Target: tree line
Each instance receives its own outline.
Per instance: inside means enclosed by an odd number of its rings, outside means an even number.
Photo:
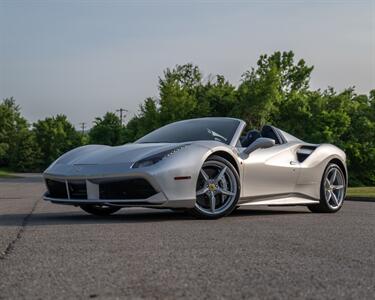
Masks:
[[[33,171],[42,170],[63,153],[80,145],[92,144],[119,145],[130,142],[159,127],[174,121],[191,118],[210,116],[227,116],[240,118],[246,121],[249,129],[258,128],[265,124],[272,124],[308,142],[315,143],[332,143],[343,149],[347,155],[351,185],[375,185],[375,90],[371,90],[368,95],[357,94],[353,86],[339,92],[330,87],[324,90],[311,90],[310,79],[313,68],[302,59],[296,61],[293,52],[288,52],[276,52],[270,55],[261,55],[256,66],[245,72],[238,86],[233,85],[221,75],[204,77],[199,67],[192,64],[178,65],[171,69],[167,68],[159,79],[158,86],[159,96],[145,99],[139,108],[139,112],[124,126],[116,113],[109,112],[95,119],[93,127],[85,134],[77,131],[64,115],[48,117],[31,125],[27,121],[21,114],[20,108],[13,98],[4,99],[0,105],[0,166],[9,168],[16,171]]]

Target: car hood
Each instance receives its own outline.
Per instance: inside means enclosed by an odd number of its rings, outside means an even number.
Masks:
[[[131,163],[160,152],[180,146],[186,143],[174,143],[176,144],[168,143],[151,143],[149,144],[128,144],[114,147],[102,145],[89,145],[77,148],[61,156],[55,163],[57,165],[89,165],[116,164]]]

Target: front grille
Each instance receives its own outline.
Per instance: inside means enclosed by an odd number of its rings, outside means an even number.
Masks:
[[[68,181],[69,193],[71,199],[87,199],[87,193],[86,182],[84,181]]]
[[[128,179],[124,180],[112,182],[100,183],[99,188],[100,199],[114,199],[112,200],[121,199],[146,199],[156,194],[155,190],[146,179]]]
[[[45,180],[48,190],[48,196],[52,198],[54,198],[67,199],[68,197],[65,182],[57,181],[49,179],[47,179]]]

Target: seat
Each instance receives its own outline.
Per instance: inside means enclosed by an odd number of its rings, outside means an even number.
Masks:
[[[243,147],[247,147],[251,144],[257,139],[261,137],[261,133],[257,130],[252,130],[250,131],[249,131],[241,142],[242,146]]]
[[[282,144],[286,142],[282,135],[281,134],[275,127],[268,125],[264,125],[262,128],[261,132],[261,136],[266,138],[270,138],[275,140],[275,144]]]

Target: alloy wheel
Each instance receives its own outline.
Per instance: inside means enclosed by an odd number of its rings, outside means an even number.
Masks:
[[[205,214],[214,216],[223,213],[230,207],[236,199],[238,189],[236,177],[232,170],[225,164],[219,161],[210,161],[206,161],[201,169],[197,184],[196,199],[195,208]]]
[[[341,170],[336,167],[332,167],[326,174],[324,181],[324,192],[326,201],[328,206],[333,209],[337,209],[342,203],[344,199],[345,193],[345,179]]]

